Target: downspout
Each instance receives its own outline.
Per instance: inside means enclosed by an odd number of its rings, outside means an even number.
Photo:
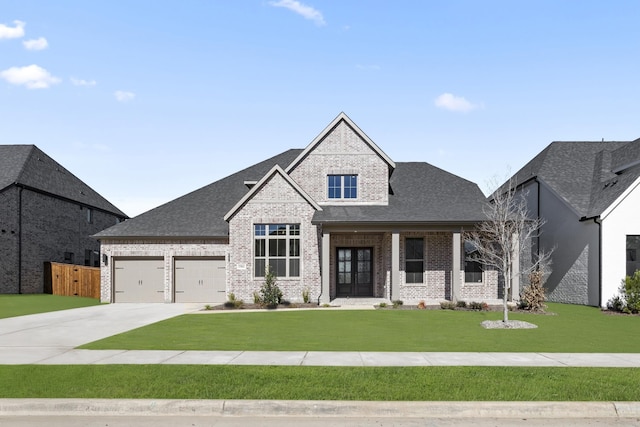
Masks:
[[[18,294],[22,294],[22,196],[23,188],[19,185],[18,209]]]
[[[600,217],[593,217],[594,223],[598,225],[598,263],[599,261],[598,270],[599,279],[598,284],[599,284],[598,291],[599,291],[598,298],[598,303],[602,308],[602,223]]]

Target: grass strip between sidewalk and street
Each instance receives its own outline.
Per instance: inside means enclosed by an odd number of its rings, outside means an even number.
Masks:
[[[632,316],[605,314],[599,308],[565,304],[549,303],[548,314],[510,313],[510,318],[526,321],[538,325],[537,329],[485,329],[481,327],[482,320],[500,320],[503,313],[492,311],[405,310],[332,310],[316,309],[304,311],[288,310],[183,315],[81,346],[86,349],[283,351],[360,351],[423,352],[551,352],[584,353],[640,353],[640,340],[630,338],[640,336],[640,316]]]
[[[0,398],[120,398],[153,399],[256,399],[301,400],[428,401],[640,401],[640,368],[581,368],[451,367],[410,367],[406,368],[386,367],[327,367],[168,365],[1,365],[0,370]]]

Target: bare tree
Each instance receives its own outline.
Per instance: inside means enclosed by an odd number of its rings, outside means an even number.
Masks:
[[[542,270],[546,272],[550,269],[550,258],[551,252],[534,251],[531,262],[526,262],[523,267],[519,261],[520,254],[530,253],[533,245],[533,239],[539,235],[540,229],[545,223],[544,219],[530,216],[528,211],[525,192],[518,192],[510,179],[506,184],[499,188],[493,193],[491,202],[485,206],[484,213],[487,219],[476,226],[475,230],[465,233],[465,239],[475,247],[475,251],[470,255],[471,259],[497,271],[499,275],[503,280],[503,322],[508,322],[508,296],[512,289],[514,273],[526,277],[532,272]]]

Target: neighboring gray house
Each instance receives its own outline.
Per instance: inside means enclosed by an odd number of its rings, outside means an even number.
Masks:
[[[44,262],[72,263],[95,266],[99,265],[99,244],[90,236],[128,217],[110,203],[34,145],[0,145],[0,294],[42,293],[44,284]]]
[[[473,263],[466,263],[461,233],[483,219],[484,195],[475,184],[423,162],[395,163],[342,112],[305,149],[289,150],[97,234],[104,257],[102,261],[102,302],[223,302],[231,292],[239,299],[250,301],[263,284],[266,265],[275,271],[285,299],[299,302],[305,289],[309,290],[312,300],[324,303],[340,298],[437,302],[444,300],[494,301],[499,298],[496,271],[484,272]]]
[[[518,189],[526,193],[530,214],[543,218],[548,222],[543,227],[539,241],[540,247],[547,250],[555,248],[552,257],[552,272],[546,284],[549,300],[554,301],[605,307],[608,300],[615,295],[623,278],[640,268],[640,139],[629,142],[553,142],[515,174],[512,178]]]

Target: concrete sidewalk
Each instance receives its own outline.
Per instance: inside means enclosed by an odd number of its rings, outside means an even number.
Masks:
[[[289,351],[196,351],[164,350],[94,350],[72,349],[57,347],[12,347],[0,349],[0,364],[12,365],[19,364],[61,365],[78,364],[82,365],[131,364],[186,364],[209,365],[270,365],[293,366],[341,366],[364,367],[383,366],[394,367],[447,366],[487,366],[556,367],[614,367],[619,368],[640,367],[640,354],[573,353],[485,353],[395,352],[349,352]]]

